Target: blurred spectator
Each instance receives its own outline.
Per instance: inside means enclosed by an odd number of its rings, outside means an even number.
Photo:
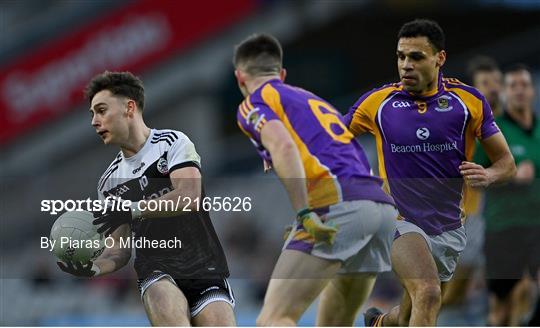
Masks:
[[[486,56],[477,56],[470,60],[468,67],[468,74],[472,84],[476,88],[484,95],[490,106],[495,117],[500,116],[503,112],[503,107],[501,94],[503,86],[502,79],[502,73],[494,59]]]
[[[532,78],[529,69],[522,65],[515,65],[506,72],[504,78],[504,88],[507,104],[504,114],[496,121],[507,140],[517,165],[517,174],[511,184],[487,189],[485,210],[486,226],[486,239],[485,243],[486,261],[486,271],[490,296],[490,307],[487,324],[499,326],[506,325],[515,326],[520,324],[530,303],[526,299],[532,286],[528,280],[518,281],[525,276],[536,277],[540,264],[540,212],[540,184],[535,172],[540,172],[540,128],[533,110],[534,90]],[[490,164],[484,153],[478,153],[478,162],[486,165]],[[520,301],[515,298],[526,298]]]

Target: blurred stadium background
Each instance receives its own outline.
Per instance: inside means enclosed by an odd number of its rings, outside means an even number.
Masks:
[[[436,19],[446,32],[448,60],[444,68],[445,75],[467,81],[466,62],[477,54],[492,56],[503,67],[522,61],[533,69],[536,86],[540,88],[540,1],[512,0],[408,1],[397,0],[319,1],[281,1],[245,0],[223,1],[171,1],[1,0],[0,5],[0,156],[1,160],[0,247],[0,325],[148,325],[136,288],[134,272],[129,267],[110,277],[88,280],[72,279],[57,269],[53,255],[39,247],[39,237],[48,235],[55,217],[38,211],[42,199],[83,199],[95,196],[95,183],[118,150],[103,146],[91,126],[86,102],[82,98],[82,89],[92,76],[105,70],[128,70],[142,77],[147,91],[145,117],[150,127],[182,130],[193,140],[202,157],[206,190],[211,195],[251,195],[255,201],[254,211],[246,213],[213,213],[213,220],[228,257],[237,304],[236,311],[239,325],[255,325],[269,274],[281,247],[283,226],[294,217],[285,193],[273,177],[262,175],[261,164],[249,141],[240,134],[235,121],[236,108],[242,99],[232,72],[231,58],[234,45],[251,33],[270,32],[283,42],[289,83],[304,87],[327,99],[344,113],[364,91],[397,79],[395,59],[396,33],[404,22],[419,17]],[[444,324],[485,324],[486,298],[481,285],[471,293],[471,319],[464,315],[450,316]],[[380,280],[369,304],[377,304],[385,309],[398,302],[400,290],[390,274]],[[376,161],[371,137],[360,139],[374,165]],[[314,309],[310,309],[300,323],[314,325]],[[537,96],[536,111],[540,108]]]

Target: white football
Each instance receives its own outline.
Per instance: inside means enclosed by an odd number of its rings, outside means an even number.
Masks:
[[[62,261],[80,261],[84,263],[94,260],[103,252],[105,246],[103,235],[97,232],[97,227],[91,223],[95,219],[92,213],[87,211],[68,211],[59,216],[52,227],[50,236],[51,242],[54,242],[52,251],[55,256]]]

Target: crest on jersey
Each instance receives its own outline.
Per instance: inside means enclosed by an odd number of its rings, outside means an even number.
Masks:
[[[438,112],[446,112],[451,110],[454,108],[451,106],[449,106],[449,101],[451,98],[447,96],[443,95],[437,99],[437,107],[434,109]]]
[[[249,116],[248,121],[251,125],[255,125],[259,118],[259,114],[255,112],[254,114],[253,112],[253,114]]]
[[[159,159],[157,163],[157,169],[160,173],[164,174],[164,175],[168,173],[168,164],[166,159],[162,157],[162,158]]]
[[[260,118],[259,113],[258,114],[259,108],[257,107],[255,108],[249,112],[246,118],[247,123],[252,125],[256,125],[256,123],[259,119]]]

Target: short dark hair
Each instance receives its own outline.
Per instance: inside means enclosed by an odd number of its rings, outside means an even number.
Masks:
[[[479,55],[474,57],[468,62],[467,69],[467,74],[472,82],[476,74],[482,72],[490,72],[501,71],[497,63],[493,58],[483,55]]]
[[[249,74],[253,76],[260,76],[278,74],[282,68],[283,51],[279,41],[274,37],[268,34],[255,34],[250,36],[235,47],[233,59],[233,63],[235,67],[244,66],[243,69]]]
[[[516,63],[511,65],[505,70],[505,74],[514,73],[520,72],[523,71],[530,73],[531,71],[529,67],[525,64],[521,63]]]
[[[445,37],[444,33],[442,29],[438,23],[432,20],[426,19],[415,19],[415,20],[405,23],[401,28],[398,34],[398,40],[402,38],[416,37],[423,36],[427,37],[432,46],[437,52],[445,49]]]
[[[141,112],[144,108],[144,87],[141,79],[129,72],[114,72],[106,71],[93,77],[86,87],[84,92],[85,94],[85,98],[91,102],[94,96],[99,92],[103,90],[109,90],[114,96],[122,96],[134,100]]]

